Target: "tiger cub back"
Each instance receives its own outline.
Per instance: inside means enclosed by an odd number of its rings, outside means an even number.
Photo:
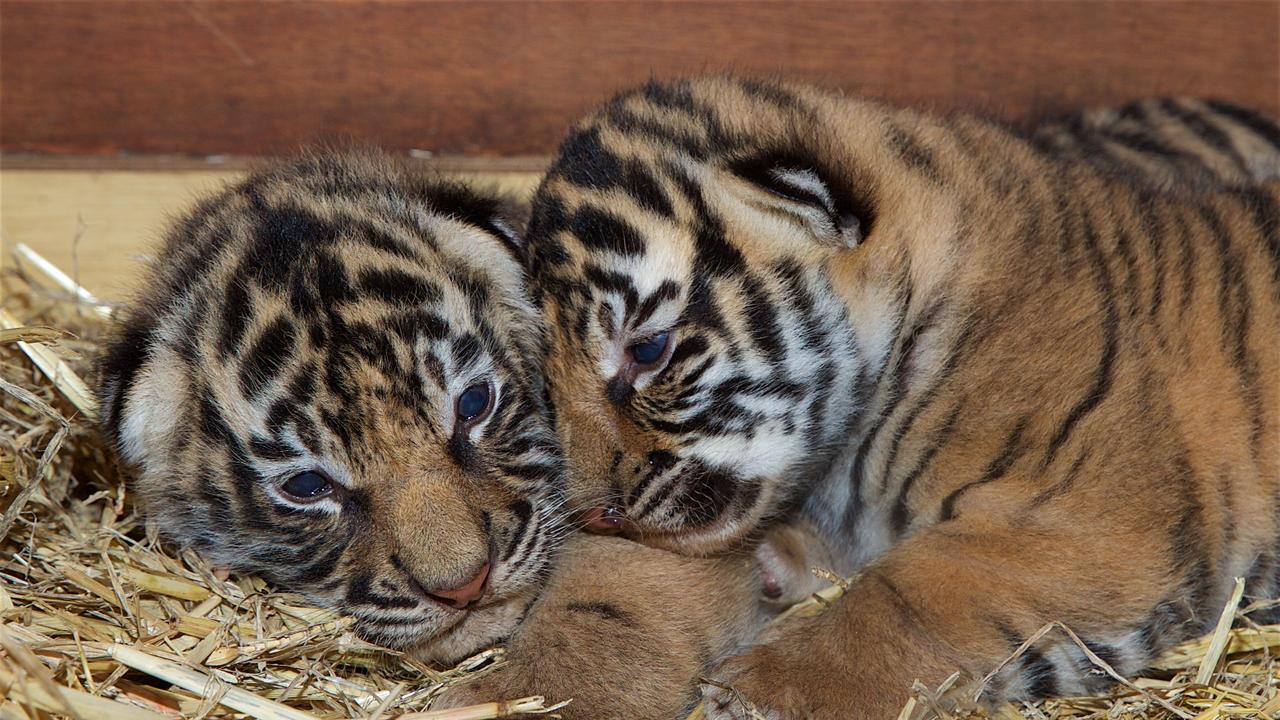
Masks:
[[[1255,111],[1223,101],[1186,98],[1159,98],[1136,101],[1123,106],[1079,113],[1038,126],[1029,137],[1040,148],[1058,157],[1083,162],[1161,191],[1198,192],[1226,186],[1243,186],[1280,178],[1280,126]]]

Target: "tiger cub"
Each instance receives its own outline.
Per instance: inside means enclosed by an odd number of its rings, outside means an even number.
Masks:
[[[708,717],[893,717],[915,678],[934,685],[958,669],[976,682],[1047,622],[1062,621],[1119,672],[1136,672],[1167,644],[1208,628],[1240,575],[1254,597],[1280,593],[1280,251],[1280,183],[1177,181],[1178,171],[1139,177],[1020,138],[1009,130],[971,117],[937,118],[799,85],[709,77],[641,87],[616,98],[573,128],[535,196],[527,243],[532,289],[545,314],[549,352],[545,371],[578,505],[617,503],[625,510],[630,537],[687,554],[718,553],[800,513],[812,519],[841,555],[841,572],[862,571],[845,597],[817,617],[779,624],[754,648],[719,667],[705,687]],[[996,675],[983,691],[990,702],[1092,690],[1104,682],[1080,647],[1052,632]],[[1248,157],[1279,152],[1272,124],[1218,107],[1179,102],[1162,110],[1170,135],[1243,160],[1251,178],[1266,175]]]
[[[150,519],[171,539],[197,550],[216,566],[252,573],[355,617],[359,633],[372,641],[448,661],[505,637],[544,581],[555,548],[564,533],[562,458],[543,403],[540,320],[525,291],[514,205],[372,152],[314,152],[255,173],[208,199],[175,223],[101,362],[102,426],[124,460],[138,469],[135,489]]]

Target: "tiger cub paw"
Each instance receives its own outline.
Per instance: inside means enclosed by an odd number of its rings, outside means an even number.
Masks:
[[[506,678],[499,672],[473,681],[451,687],[433,701],[430,707],[431,711],[460,708],[495,703],[504,703],[540,694],[521,682],[511,682],[512,678]],[[553,702],[553,698],[547,698],[547,704]]]
[[[757,646],[742,655],[729,659],[708,675],[702,687],[705,717],[709,720],[807,720],[822,718],[850,718],[847,705],[840,713],[841,703],[831,704],[828,696],[839,682],[840,670],[824,665],[815,658],[813,650],[800,644],[785,642]]]

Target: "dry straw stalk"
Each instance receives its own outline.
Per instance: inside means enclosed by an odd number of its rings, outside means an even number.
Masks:
[[[199,558],[155,540],[134,509],[123,475],[106,455],[91,422],[95,410],[89,388],[91,359],[107,328],[105,308],[42,258],[23,248],[17,267],[0,272],[0,591],[0,720],[59,718],[146,720],[186,718],[477,720],[544,715],[560,708],[539,697],[503,700],[464,709],[431,711],[431,700],[449,686],[490,671],[502,663],[501,651],[488,651],[453,668],[429,668],[411,658],[363,642],[351,634],[348,621],[266,586],[255,578],[217,575]],[[1280,626],[1257,626],[1248,619],[1267,604],[1242,607],[1239,587],[1213,635],[1169,650],[1145,676],[1117,684],[1109,695],[973,710],[971,687],[954,678],[941,688],[917,687],[899,719],[995,717],[1011,720],[1280,717]],[[791,613],[818,613],[843,593],[844,581],[830,576],[832,586]],[[1051,623],[1039,641],[1077,642],[1069,628]],[[1095,655],[1099,674],[1109,670]]]

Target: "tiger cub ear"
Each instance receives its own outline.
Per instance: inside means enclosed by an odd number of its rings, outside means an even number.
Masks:
[[[520,201],[514,198],[504,196],[495,203],[491,210],[488,222],[484,224],[485,228],[497,237],[520,257],[524,256],[526,248],[526,231],[531,211],[529,203]]]
[[[464,184],[451,182],[430,187],[425,196],[436,211],[443,215],[449,215],[486,232],[502,242],[506,249],[522,261],[525,254],[525,243],[524,236],[530,213],[529,204],[509,195],[498,192],[482,192]]]
[[[854,248],[861,244],[868,229],[867,223],[846,196],[834,188],[826,173],[819,169],[816,164],[785,157],[765,157],[737,163],[732,168],[737,175],[775,196],[787,201],[786,207],[780,208],[800,217],[818,238],[844,248]]]

